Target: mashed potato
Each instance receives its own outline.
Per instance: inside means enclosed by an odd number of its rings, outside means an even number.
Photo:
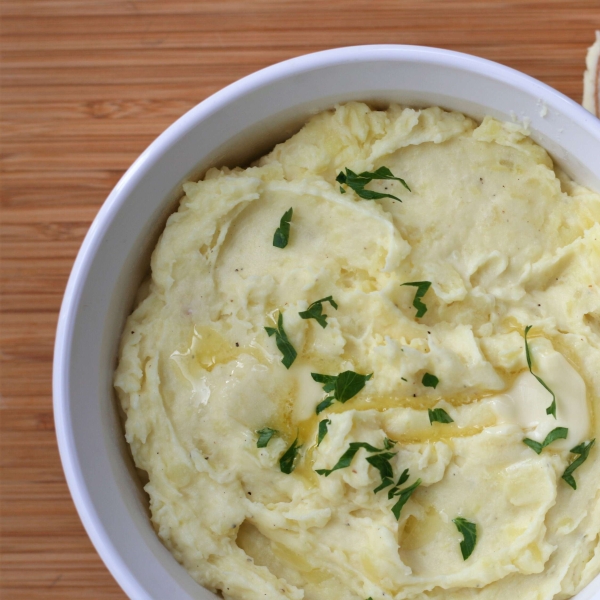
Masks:
[[[179,210],[170,217],[151,259],[152,274],[125,329],[114,383],[126,415],[126,434],[137,466],[147,472],[152,521],[162,541],[198,582],[228,599],[386,600],[391,599],[566,600],[587,584],[600,570],[600,459],[592,442],[599,431],[600,367],[600,196],[571,182],[521,127],[487,118],[481,123],[437,108],[372,110],[362,103],[352,103],[318,115],[299,132],[249,169],[210,169],[203,181],[186,183]],[[279,227],[287,246],[272,245]],[[399,178],[369,180],[375,171]],[[387,197],[363,199],[368,191]]]

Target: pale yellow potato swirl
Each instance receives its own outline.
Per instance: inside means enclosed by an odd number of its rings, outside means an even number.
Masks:
[[[248,169],[211,169],[202,182],[186,184],[179,210],[171,216],[152,256],[152,273],[124,330],[115,385],[126,416],[126,435],[137,466],[147,472],[152,520],[162,541],[199,583],[229,599],[385,600],[394,599],[558,600],[571,597],[600,571],[600,464],[596,447],[575,474],[576,491],[560,477],[576,456],[569,449],[597,437],[600,377],[600,196],[570,181],[521,126],[487,118],[481,123],[437,108],[372,110],[363,103],[351,103],[317,115],[298,133]],[[395,478],[409,468],[409,484],[422,480],[396,520],[386,490],[374,493],[382,479],[361,448],[348,467],[320,476],[314,469],[331,469],[353,441],[381,447],[386,437],[396,442],[390,462]],[[309,373],[336,375],[345,370],[374,375],[355,397],[315,415],[315,407],[326,395]],[[371,171],[384,166],[407,182],[410,192],[398,181],[375,181],[366,187],[401,199],[365,200],[335,180],[340,170]],[[298,356],[288,371],[266,326],[274,327],[278,312]],[[460,534],[452,520],[460,516],[477,525],[477,543],[469,559],[463,560]],[[534,370],[556,394],[557,420],[545,413],[552,397],[527,370],[523,334],[527,324]],[[332,295],[339,308],[323,304],[327,327],[299,316],[313,301]],[[539,455],[522,442],[525,437],[541,442],[557,426],[569,428],[568,438],[551,443]],[[289,244],[281,250],[271,243],[280,218],[293,207]],[[302,447],[291,475],[280,471],[279,459],[297,436]],[[423,298],[428,311],[418,319],[413,304],[416,288],[401,284],[417,280],[433,283]],[[257,448],[257,431],[267,426],[278,431],[265,448]],[[443,408],[454,422],[430,424],[429,408]],[[329,418],[328,435],[316,446],[318,423]],[[436,389],[421,384],[425,372],[440,379]]]

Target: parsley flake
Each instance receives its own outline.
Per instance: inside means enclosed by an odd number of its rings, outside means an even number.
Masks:
[[[372,374],[364,375],[351,371],[345,371],[336,376],[315,373],[311,373],[313,380],[323,384],[323,390],[327,393],[334,392],[317,405],[317,415],[336,401],[344,403],[352,398],[360,392],[364,387],[367,381],[372,378]]]
[[[277,430],[270,428],[266,427],[256,432],[259,436],[257,442],[257,448],[262,448],[266,447],[273,436],[278,433]]]
[[[377,448],[367,443],[361,442],[352,442],[344,453],[332,469],[317,469],[316,472],[321,475],[328,476],[336,470],[348,467],[351,463],[354,457],[360,448],[364,448],[368,452],[373,453],[382,452],[384,449]]]
[[[389,461],[396,453],[387,452],[383,452],[366,458],[367,462],[377,469],[379,471],[382,481],[393,478],[393,469]]]
[[[364,387],[367,381],[371,379],[372,374],[364,375],[356,373],[352,371],[345,371],[338,375],[337,378],[334,393],[335,399],[340,402],[344,403],[352,398],[360,392]]]
[[[405,483],[409,478],[409,469],[405,469],[401,475],[398,481],[397,486],[399,486]]]
[[[285,248],[288,244],[290,232],[290,223],[292,218],[293,212],[293,208],[288,209],[280,219],[280,226],[276,230],[274,234],[273,241],[273,246],[279,248]]]
[[[283,356],[282,362],[288,370],[297,357],[297,353],[288,338],[283,326],[283,316],[281,312],[279,312],[277,326],[277,328],[265,327],[265,329],[269,337],[275,334],[276,344]]]
[[[323,303],[329,302],[334,309],[338,309],[337,303],[333,300],[332,296],[328,296],[312,303],[306,311],[299,312],[299,316],[303,319],[315,319],[323,328],[327,328],[327,315],[323,313]]]
[[[328,431],[328,427],[331,423],[331,419],[325,419],[321,421],[320,422],[318,428],[318,433],[317,446],[319,446],[325,436],[327,435]]]
[[[590,440],[592,441],[582,443],[570,450],[570,452],[579,455],[567,468],[561,477],[575,490],[577,489],[577,485],[572,473],[578,468],[587,460],[590,451],[595,443],[595,439]]]
[[[297,445],[298,439],[297,437],[292,444],[280,458],[280,471],[286,474],[290,474],[294,469],[294,464],[296,457],[298,453],[302,447]]]
[[[400,486],[407,482],[410,476],[409,473],[409,469],[405,469],[401,475],[397,483],[392,489],[388,491],[388,499],[392,498],[400,493]]]
[[[445,424],[455,422],[446,411],[442,408],[437,408],[435,409],[428,409],[428,413],[430,422],[431,425],[435,422],[443,423]]]
[[[405,483],[409,478],[409,469],[405,469],[402,473],[398,481],[395,486],[392,478],[387,478],[387,477],[383,479],[381,485],[377,487],[373,492],[376,493],[387,487],[391,485],[395,487],[388,491],[388,499],[390,499],[399,493],[399,486]]]
[[[324,384],[323,389],[327,394],[335,389],[336,382],[337,380],[337,376],[326,375],[317,373],[311,373],[312,379],[318,383]]]
[[[473,551],[476,544],[477,538],[476,524],[462,517],[458,517],[452,520],[459,532],[463,535],[463,541],[460,542],[461,553],[465,561],[469,558]]]
[[[525,345],[526,358],[528,366],[530,372],[547,391],[551,394],[553,399],[551,404],[546,410],[546,414],[551,415],[556,419],[556,398],[554,393],[546,384],[543,380],[532,371],[532,362],[531,355],[527,339],[527,335],[532,327],[531,325],[526,326],[524,335]]]
[[[373,172],[366,171],[358,174],[347,168],[338,174],[336,180],[340,185],[340,190],[345,193],[342,187],[344,184],[353,189],[360,198],[368,200],[373,200],[385,198],[390,198],[402,202],[401,199],[393,195],[365,189],[365,186],[373,180],[394,180],[399,181],[408,191],[412,191],[403,179],[394,176],[392,172],[386,167],[382,166]]]
[[[428,309],[424,302],[421,300],[430,288],[432,283],[428,281],[419,281],[415,282],[411,282],[403,283],[402,286],[412,286],[417,288],[413,302],[413,307],[417,309],[416,318],[420,318],[426,313]]]
[[[317,415],[330,406],[332,405],[335,400],[336,399],[332,396],[328,396],[316,406],[316,413]]]
[[[403,507],[414,492],[422,483],[422,479],[417,479],[412,485],[408,487],[398,491],[393,494],[393,496],[399,496],[399,498],[395,505],[392,507],[392,511],[396,519],[399,520],[401,511]]]
[[[439,382],[439,380],[436,376],[426,372],[423,377],[422,380],[422,385],[426,387],[436,388]]]
[[[390,478],[383,478],[381,484],[376,488],[373,491],[375,494],[389,486],[394,484],[393,480]]]
[[[568,428],[562,427],[557,427],[548,433],[546,437],[542,443],[538,442],[528,438],[523,439],[523,443],[524,443],[532,449],[539,455],[543,449],[556,440],[561,439],[566,439],[568,435]]]

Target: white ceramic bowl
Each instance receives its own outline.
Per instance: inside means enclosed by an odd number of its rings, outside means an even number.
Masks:
[[[131,312],[134,294],[149,264],[149,256],[168,215],[175,209],[185,179],[198,179],[210,166],[243,166],[298,130],[311,114],[348,100],[364,100],[379,106],[394,102],[412,106],[438,105],[479,119],[488,114],[503,120],[529,119],[534,137],[575,180],[600,192],[600,121],[565,96],[538,81],[506,67],[476,57],[438,49],[406,46],[364,46],[331,50],[305,56],[274,65],[238,81],[199,104],[167,129],[134,163],[111,192],[87,234],[72,271],[64,297],[56,336],[53,389],[56,430],[64,470],[77,510],[96,549],[119,584],[131,598],[160,600],[207,599],[216,597],[196,584],[160,542],[149,521],[147,504],[124,440],[112,386],[118,343],[125,317]],[[586,600],[600,597],[600,577],[576,598]]]

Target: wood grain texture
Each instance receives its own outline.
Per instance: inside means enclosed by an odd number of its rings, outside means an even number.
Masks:
[[[63,290],[79,244],[102,202],[127,167],[162,130],[199,101],[242,76],[273,63],[305,53],[340,46],[379,43],[423,44],[468,52],[517,68],[551,85],[580,102],[585,53],[600,25],[600,0],[235,0],[2,0],[1,6],[1,134],[2,202],[0,250],[1,269],[0,494],[0,597],[4,599],[121,599],[125,597],[96,554],[82,529],[65,484],[56,447],[51,406],[51,367],[54,332]]]

